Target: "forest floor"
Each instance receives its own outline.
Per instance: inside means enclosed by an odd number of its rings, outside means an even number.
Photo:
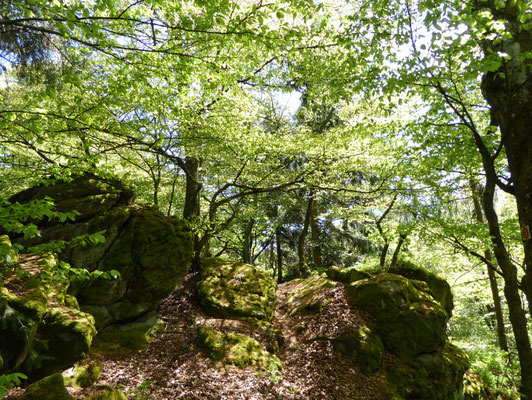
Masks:
[[[345,301],[341,283],[327,292],[329,302],[320,312],[302,315],[288,316],[283,302],[294,289],[294,283],[287,283],[279,286],[277,294],[279,302],[273,323],[284,332],[285,339],[277,354],[284,367],[284,372],[260,372],[251,367],[243,368],[225,366],[220,362],[209,359],[195,343],[196,330],[199,325],[215,326],[218,330],[225,320],[214,320],[203,312],[195,294],[197,279],[196,274],[188,274],[182,287],[164,301],[159,308],[160,316],[166,323],[165,332],[153,338],[145,349],[132,352],[91,352],[91,358],[100,360],[103,366],[103,372],[97,384],[109,384],[123,391],[129,399],[144,400],[269,400],[273,399],[294,400],[386,400],[382,392],[385,382],[384,377],[378,372],[368,377],[362,373],[355,362],[334,349],[330,340],[325,339],[349,326],[358,326],[364,323],[368,316],[351,309]],[[76,398],[82,398],[91,392],[91,388],[83,389],[69,389]],[[245,333],[246,325],[236,323],[238,330],[253,337],[256,333],[252,327]],[[19,398],[20,390],[11,392],[11,399]],[[388,358],[385,363],[394,361]],[[234,321],[226,321],[230,325]]]

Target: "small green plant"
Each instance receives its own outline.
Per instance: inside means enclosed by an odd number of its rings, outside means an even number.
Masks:
[[[21,373],[11,373],[13,374],[1,375],[0,376],[0,397],[3,397],[6,392],[11,388],[20,385],[21,381],[21,379],[27,379],[27,376]]]
[[[145,380],[145,381],[141,383],[137,389],[128,392],[128,399],[130,395],[133,400],[149,400],[150,398],[150,394],[152,390],[153,386],[153,382],[149,380]]]

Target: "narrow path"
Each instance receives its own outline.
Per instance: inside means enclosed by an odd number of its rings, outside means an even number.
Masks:
[[[278,354],[284,366],[282,375],[256,371],[250,367],[244,369],[224,365],[208,358],[195,344],[195,334],[197,326],[205,324],[244,333],[259,339],[257,332],[238,321],[216,320],[204,314],[195,296],[196,275],[188,274],[182,288],[165,300],[159,309],[161,317],[167,323],[165,332],[153,339],[146,349],[137,352],[117,353],[102,353],[92,352],[91,357],[100,359],[103,365],[103,372],[98,384],[109,384],[118,388],[127,394],[129,399],[144,400],[344,400],[384,400],[380,390],[384,380],[378,373],[368,377],[362,374],[354,361],[336,352],[329,340],[316,340],[336,333],[343,328],[363,323],[363,316],[349,309],[343,297],[343,286],[339,285],[328,293],[332,301],[320,313],[290,317],[283,306],[288,293],[294,290],[290,283],[280,285],[277,292],[279,303],[273,323],[284,331],[285,340]],[[73,394],[78,398],[83,398],[90,390],[78,388]]]

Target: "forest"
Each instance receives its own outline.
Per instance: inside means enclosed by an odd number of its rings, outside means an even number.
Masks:
[[[0,0],[0,397],[32,399],[398,399],[532,399],[532,0]],[[121,381],[118,372],[151,363],[141,358],[125,359],[122,351],[106,353],[121,323],[146,323],[154,343],[138,345],[132,357],[171,357],[196,361],[200,372],[171,389],[166,369],[142,379]],[[31,394],[31,383],[81,362],[92,368],[96,360],[109,390],[68,388],[68,392]],[[79,353],[54,362],[52,324],[74,313],[77,335],[87,323]],[[363,371],[343,382],[335,369],[333,386],[320,374],[320,362],[302,368],[317,350],[333,352],[330,364]],[[230,393],[227,384],[217,386],[210,359],[232,365],[224,379],[240,383],[240,389]],[[395,332],[416,325],[438,342],[421,337],[404,344]],[[237,341],[261,355],[251,361],[236,358]],[[164,336],[177,331],[195,338],[172,342]],[[230,307],[219,296],[229,285],[232,289]],[[394,317],[382,314],[389,296],[393,302]],[[375,302],[364,285],[381,288]],[[182,356],[166,354],[171,345],[181,349]],[[423,321],[407,319],[413,309]],[[363,389],[353,386],[356,379],[368,384]],[[219,328],[217,317],[233,328]]]

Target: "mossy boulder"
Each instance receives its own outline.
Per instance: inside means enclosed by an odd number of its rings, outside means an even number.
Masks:
[[[123,392],[108,385],[97,386],[95,393],[89,396],[84,398],[84,400],[127,400],[126,396]]]
[[[226,364],[234,365],[240,367],[252,366],[260,370],[278,371],[282,371],[282,364],[278,357],[271,354],[263,348],[259,342],[243,334],[235,333],[223,333],[212,328],[200,326],[197,331],[197,342],[199,346],[207,351],[207,355],[212,359],[221,361]]]
[[[24,400],[74,400],[74,396],[73,398],[66,389],[62,374],[58,373],[44,378],[28,386],[22,398]]]
[[[103,232],[105,239],[97,244],[82,246],[68,246],[59,256],[75,268],[84,268],[90,271],[117,271],[121,274],[117,279],[95,278],[73,282],[68,292],[76,297],[82,310],[90,313],[95,317],[97,328],[101,329],[109,325],[131,320],[156,308],[182,281],[189,268],[193,250],[193,236],[190,225],[184,220],[166,217],[155,208],[133,206],[133,190],[118,180],[105,179],[92,175],[83,175],[66,182],[60,181],[34,187],[14,195],[9,201],[23,203],[47,197],[54,199],[56,211],[69,212],[76,210],[79,214],[74,221],[36,221],[42,236],[29,240],[19,237],[15,242],[30,245],[56,240],[70,241],[77,237]]]
[[[165,325],[156,312],[152,311],[128,323],[108,326],[97,335],[94,340],[94,347],[106,351],[139,350],[146,347],[150,339],[156,335],[161,333],[165,330]]]
[[[350,283],[355,282],[359,280],[368,278],[371,276],[363,271],[358,271],[355,267],[343,268],[339,268],[335,266],[330,266],[326,273],[329,279],[340,282],[346,283]]]
[[[349,285],[346,290],[346,299],[351,306],[369,312],[375,316],[376,322],[376,330],[380,335],[387,350],[400,357],[409,358],[421,353],[430,353],[441,349],[446,341],[446,323],[448,319],[448,315],[438,302],[425,292],[420,290],[407,278],[394,274],[384,273],[371,278],[358,281]]]
[[[424,354],[412,359],[397,361],[385,367],[384,373],[389,384],[389,397],[394,400],[410,399],[429,400],[460,400],[464,398],[463,379],[464,374],[469,367],[469,360],[463,351],[450,344],[446,344],[442,351]]]
[[[30,378],[35,379],[52,374],[69,366],[83,357],[88,351],[95,333],[94,319],[91,315],[66,305],[68,297],[66,291],[69,283],[56,280],[45,270],[41,269],[39,273],[10,280],[11,291],[7,286],[0,287],[0,353],[5,361],[1,373],[19,370],[27,374]],[[43,258],[26,258],[24,262],[36,271],[44,265],[49,265],[55,260],[50,254]]]
[[[201,304],[212,315],[216,317],[239,318],[253,318],[266,321],[272,320],[276,303],[276,283],[269,274],[251,265],[228,261],[217,258],[212,258],[205,261],[201,270],[201,279],[197,289]]]
[[[0,266],[6,266],[16,264],[18,260],[18,251],[13,247],[11,242],[9,236],[5,235],[0,235]]]
[[[291,317],[297,314],[314,313],[318,312],[331,302],[331,298],[328,294],[330,290],[334,288],[336,284],[328,279],[320,277],[314,277],[310,278],[292,280],[290,283],[292,289],[290,293],[288,294],[283,306]]]
[[[424,282],[428,287],[423,288],[419,287],[420,290],[423,290],[432,295],[441,305],[450,317],[454,306],[452,290],[449,284],[446,280],[431,272],[416,266],[409,262],[403,262],[397,266],[394,272],[411,280]]]
[[[350,329],[339,334],[333,341],[334,347],[338,350],[355,360],[364,374],[368,375],[377,370],[381,367],[386,352],[382,341],[378,335],[368,327],[364,327],[359,329]]]
[[[94,384],[99,378],[101,374],[102,370],[102,366],[101,362],[95,360],[83,365],[79,365],[68,369],[62,373],[66,386],[88,387]]]

